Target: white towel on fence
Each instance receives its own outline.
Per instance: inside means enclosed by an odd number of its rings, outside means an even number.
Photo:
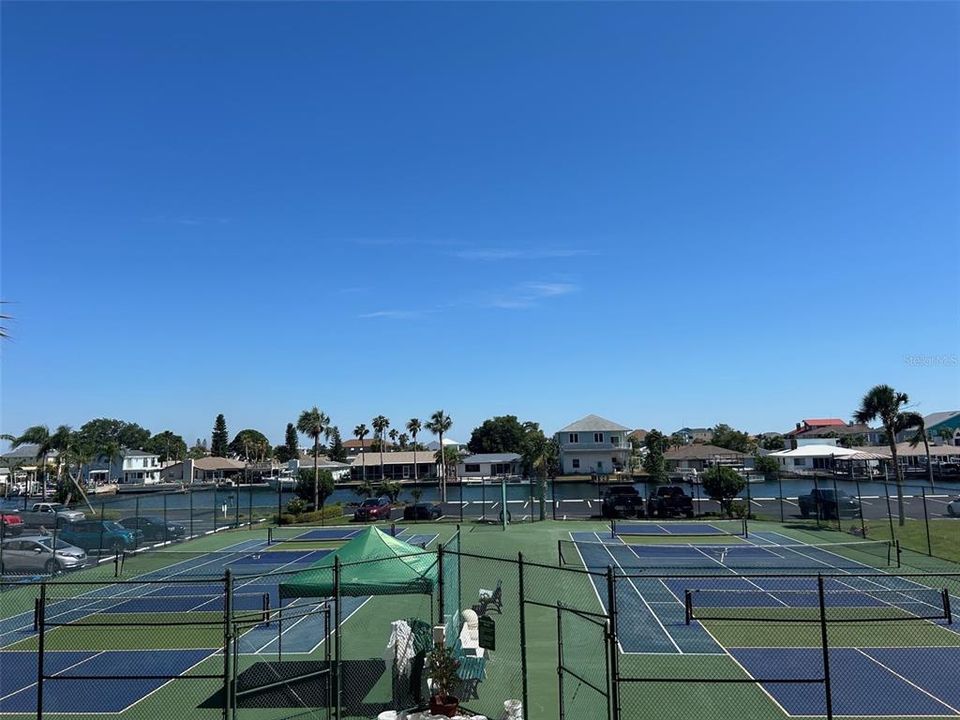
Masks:
[[[398,620],[391,623],[391,634],[384,653],[384,658],[388,666],[395,665],[398,673],[404,675],[409,674],[411,661],[415,655],[413,634],[410,626],[405,620]]]

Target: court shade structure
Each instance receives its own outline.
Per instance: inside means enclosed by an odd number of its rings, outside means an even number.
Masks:
[[[335,595],[335,561],[339,558],[339,596],[361,596],[411,594],[433,594],[438,583],[437,554],[395,538],[371,526],[337,550],[279,585],[280,598],[317,597],[331,597]]]

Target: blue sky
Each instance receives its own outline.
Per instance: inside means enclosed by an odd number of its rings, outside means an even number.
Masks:
[[[954,3],[549,4],[3,3],[2,13],[2,295],[15,319],[2,349],[2,431],[115,416],[194,437],[209,435],[215,414],[225,412],[230,430],[256,426],[277,441],[302,408],[319,404],[345,432],[381,412],[397,422],[444,408],[459,439],[486,417],[511,412],[551,430],[592,411],[636,428],[729,423],[753,431],[789,429],[800,417],[849,416],[867,387],[884,381],[908,392],[921,413],[960,407],[960,241],[960,6]]]

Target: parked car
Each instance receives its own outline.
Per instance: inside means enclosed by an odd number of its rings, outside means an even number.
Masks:
[[[958,497],[953,500],[947,505],[947,513],[952,517],[960,517],[960,497]]]
[[[51,535],[7,540],[0,543],[0,574],[38,573],[53,574],[60,571],[82,567],[86,563],[87,557],[83,549],[74,546],[60,539],[55,540]]]
[[[601,517],[610,519],[621,518],[642,517],[644,513],[644,500],[638,491],[631,485],[615,485],[608,488],[602,499],[601,506]]]
[[[18,513],[0,513],[0,538],[7,537],[14,537],[18,536],[22,533],[24,522]]]
[[[661,486],[656,488],[655,492],[650,494],[647,504],[647,513],[649,517],[676,517],[682,515],[688,518],[694,517],[693,498],[685,493],[682,487],[676,486]]]
[[[86,519],[83,511],[71,510],[61,503],[49,502],[39,502],[33,504],[30,511],[21,512],[20,516],[27,527],[61,527],[68,523]]]
[[[431,503],[416,503],[418,504],[408,505],[404,508],[403,515],[403,520],[432,520],[439,519],[443,513],[440,505]]]
[[[186,533],[185,525],[165,521],[161,518],[152,516],[132,516],[123,518],[118,521],[124,528],[135,531],[139,530],[146,541],[172,541],[182,539]]]
[[[135,548],[138,543],[138,531],[128,529],[113,521],[105,520],[84,520],[64,525],[58,536],[67,542],[87,550],[110,550],[117,552]]]
[[[813,514],[821,519],[837,519],[845,515],[853,517],[858,516],[860,512],[860,503],[846,491],[829,489],[814,488],[809,495],[798,496],[798,503],[802,518],[806,518]]]
[[[354,520],[360,521],[390,519],[392,510],[389,499],[385,497],[378,498],[369,498],[363,501],[354,514]]]

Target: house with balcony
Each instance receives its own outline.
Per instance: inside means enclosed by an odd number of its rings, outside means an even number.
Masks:
[[[351,458],[350,469],[350,479],[354,481],[370,480],[379,481],[382,477],[387,480],[424,480],[437,478],[438,470],[434,453],[426,451],[385,451],[382,455],[378,452],[368,452]]]
[[[162,467],[158,454],[141,450],[124,448],[115,456],[111,458],[102,456],[84,466],[82,475],[88,484],[99,485],[110,483],[125,484],[142,484],[147,485],[160,483]]]
[[[625,470],[629,467],[630,445],[628,438],[629,428],[596,415],[591,414],[557,431],[555,437],[559,447],[561,474],[597,474],[604,475]]]
[[[522,459],[520,455],[515,453],[490,453],[488,454],[475,454],[464,457],[457,465],[457,476],[461,478],[478,479],[490,479],[504,476],[509,477],[519,477],[522,473]]]

